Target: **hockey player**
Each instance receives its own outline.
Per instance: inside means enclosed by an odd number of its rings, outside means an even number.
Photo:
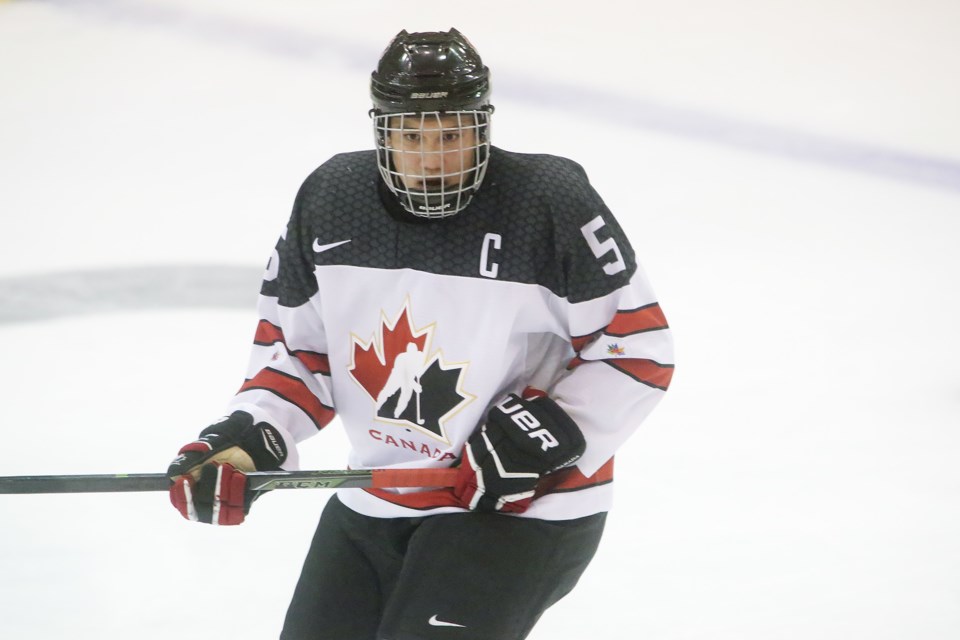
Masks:
[[[252,503],[244,471],[297,468],[297,444],[320,431],[338,414],[350,441],[350,468],[458,467],[455,488],[414,490],[344,489],[328,499],[280,634],[284,640],[422,640],[455,637],[477,640],[524,639],[543,612],[572,589],[595,553],[611,501],[614,454],[662,398],[672,375],[672,343],[667,323],[622,231],[578,164],[560,157],[512,153],[490,146],[490,73],[471,44],[456,29],[446,32],[400,33],[385,50],[371,79],[375,150],[336,155],[308,176],[298,193],[289,222],[268,263],[261,290],[258,325],[246,380],[228,406],[228,415],[182,449],[169,468],[172,502],[187,519],[223,525],[242,523]]]

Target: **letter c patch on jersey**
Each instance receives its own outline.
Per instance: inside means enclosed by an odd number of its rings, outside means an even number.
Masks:
[[[484,237],[481,249],[481,253],[479,273],[483,276],[489,278],[497,278],[499,270],[499,264],[493,261],[490,255],[491,248],[498,251],[501,247],[502,239],[500,235],[495,233],[487,233]]]

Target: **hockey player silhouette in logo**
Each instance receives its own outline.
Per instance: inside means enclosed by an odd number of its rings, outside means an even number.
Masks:
[[[386,382],[377,399],[377,414],[380,415],[389,399],[399,391],[399,397],[392,412],[392,417],[398,420],[407,408],[412,394],[416,392],[417,424],[423,424],[420,408],[420,396],[422,392],[422,386],[420,380],[424,363],[424,353],[420,351],[415,343],[411,342],[407,344],[406,351],[400,354],[395,358],[393,367]]]

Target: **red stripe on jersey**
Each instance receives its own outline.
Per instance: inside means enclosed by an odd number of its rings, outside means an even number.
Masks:
[[[290,354],[303,363],[311,373],[315,374],[330,375],[331,372],[328,355],[309,351],[297,350]]]
[[[669,328],[666,319],[658,303],[653,303],[634,310],[626,311],[618,311],[613,320],[606,328],[604,332],[609,336],[623,337],[643,332]]]
[[[264,390],[272,393],[301,409],[311,420],[319,430],[328,424],[335,416],[335,412],[332,408],[325,405],[313,394],[302,380],[291,375],[269,368],[260,371],[252,378],[248,380],[241,386],[239,392],[256,389]]]
[[[330,375],[330,368],[328,355],[304,350],[289,351],[287,347],[288,353],[302,362],[312,374]],[[262,346],[269,346],[279,342],[286,347],[285,338],[281,328],[265,320],[261,320],[258,324],[254,340],[255,344]]]
[[[648,331],[667,329],[669,326],[663,313],[658,303],[652,303],[632,310],[618,311],[611,322],[603,329],[584,336],[573,337],[571,341],[574,351],[579,354],[588,344],[601,334],[605,334],[612,337],[624,337]]]
[[[598,331],[591,334],[585,336],[575,337],[571,339],[572,346],[575,352],[578,353],[590,342],[598,336],[601,332]]]
[[[611,359],[602,361],[625,373],[636,380],[646,385],[666,391],[671,382],[674,369],[674,365],[663,365],[652,360],[640,359]]]
[[[257,327],[254,340],[255,345],[267,346],[279,342],[285,344],[284,336],[281,328],[265,320],[260,320]]]

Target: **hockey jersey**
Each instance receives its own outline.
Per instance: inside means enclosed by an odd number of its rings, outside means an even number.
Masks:
[[[318,433],[338,415],[351,445],[347,464],[353,469],[455,466],[466,441],[496,401],[530,387],[545,391],[581,426],[587,449],[576,465],[545,478],[537,498],[522,517],[569,519],[607,510],[611,503],[614,453],[660,401],[673,373],[672,337],[667,322],[620,226],[576,163],[558,156],[518,154],[492,147],[486,180],[468,209],[447,219],[429,220],[393,213],[381,194],[374,150],[336,155],[313,172],[297,193],[291,218],[268,263],[259,298],[259,321],[245,382],[228,406],[278,427],[291,452],[283,468],[297,469],[296,444]],[[380,517],[420,516],[462,510],[449,489],[403,490],[341,489],[338,497],[359,513]]]

